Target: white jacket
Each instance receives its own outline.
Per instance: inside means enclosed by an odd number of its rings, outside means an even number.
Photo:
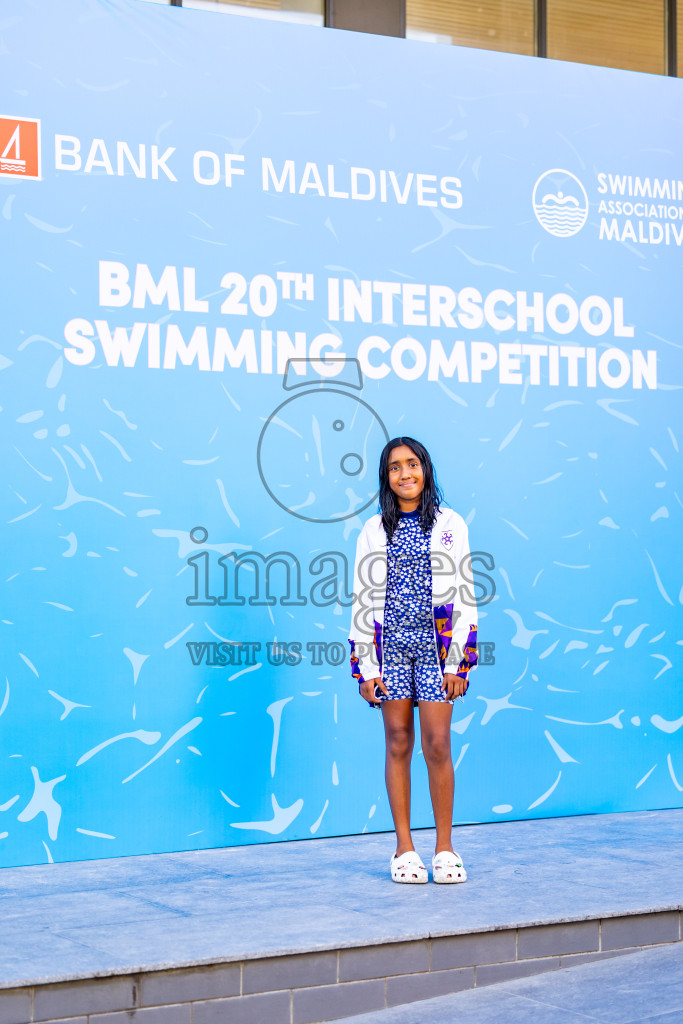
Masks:
[[[431,534],[430,551],[434,629],[434,657],[442,672],[454,672],[467,680],[469,670],[477,663],[477,612],[472,576],[467,526],[459,514],[447,508],[438,512]],[[355,564],[351,628],[349,634],[352,673],[359,683],[382,675],[382,638],[386,593],[387,567],[387,541],[380,514],[376,514],[365,523],[358,538]]]

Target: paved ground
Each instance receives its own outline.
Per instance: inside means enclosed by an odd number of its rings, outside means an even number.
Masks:
[[[6,869],[0,872],[0,989],[38,982],[233,960],[276,953],[343,947],[560,921],[679,908],[682,900],[683,809],[460,826],[456,831],[456,845],[468,869],[468,882],[454,886],[398,886],[389,879],[388,861],[393,849],[390,833],[171,854]],[[432,830],[416,832],[416,843],[426,862],[435,837]]]
[[[672,945],[560,970],[527,979],[522,979],[358,1016],[344,1018],[336,1024],[477,1024],[608,1024],[683,1024],[683,942]]]

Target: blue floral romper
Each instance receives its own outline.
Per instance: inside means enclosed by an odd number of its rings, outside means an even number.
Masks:
[[[443,676],[437,660],[432,601],[432,584],[430,554],[430,535],[423,532],[418,519],[418,511],[402,514],[391,541],[387,543],[387,583],[383,635],[383,666],[382,679],[389,692],[388,698],[376,688],[375,693],[379,700],[411,698],[415,704],[419,701],[447,701],[442,688]]]

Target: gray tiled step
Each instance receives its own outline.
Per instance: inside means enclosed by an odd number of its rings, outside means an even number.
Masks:
[[[380,1010],[377,1022],[390,1020],[388,1008],[399,1010],[405,1004],[472,989],[504,984],[510,978],[526,978],[610,958],[629,959],[639,947],[594,948],[602,933],[601,922],[586,922],[568,926],[433,939],[427,942],[390,943],[371,947],[262,959],[245,962],[36,986],[0,992],[0,1024],[26,1024],[54,1020],[95,1024],[128,1024],[135,1021],[153,1024],[209,1024],[214,1021],[227,1024],[312,1024]],[[549,955],[514,959],[524,946]],[[538,931],[537,943],[519,942],[529,938],[528,931]],[[633,934],[643,933],[642,923],[635,917]],[[648,947],[655,952],[668,947]],[[630,932],[619,930],[625,940]],[[674,943],[683,951],[683,942]]]
[[[683,943],[676,943],[562,969],[534,977],[499,983],[492,988],[479,988],[382,1010],[343,1018],[337,1024],[454,1024],[549,1024],[588,1024],[595,1021],[604,1024],[683,1024]]]
[[[455,886],[399,886],[389,880],[390,835],[363,836],[93,862],[8,869],[0,874],[0,1024],[56,1020],[92,1024],[312,1024],[526,976],[562,971],[568,965],[682,939],[679,848],[683,845],[683,809],[505,823],[459,828],[456,842],[468,865],[468,883]],[[414,834],[423,856],[434,839],[432,830]]]
[[[169,968],[231,963],[297,953],[319,953],[347,948],[503,931],[518,927],[549,926],[592,919],[613,920],[606,930],[620,928],[623,918],[638,915],[646,932],[629,943],[641,945],[668,938],[649,935],[651,912],[677,912],[681,903],[679,848],[683,845],[683,809],[519,821],[457,827],[455,841],[468,869],[468,882],[455,886],[401,886],[390,882],[388,866],[393,836],[380,834],[8,869],[0,871],[0,989],[104,975],[135,975]],[[435,837],[432,830],[417,830],[414,841],[426,859]],[[543,934],[528,935],[529,941],[543,943]],[[547,955],[542,947],[528,956]]]

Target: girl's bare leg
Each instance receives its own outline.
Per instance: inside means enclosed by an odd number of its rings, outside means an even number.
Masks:
[[[451,835],[454,797],[454,773],[451,750],[451,722],[453,705],[434,701],[419,701],[420,724],[422,748],[427,766],[430,791],[436,827],[436,852],[453,851]]]
[[[385,777],[388,796],[397,838],[397,855],[414,850],[410,827],[410,813],[411,785],[410,768],[415,736],[413,703],[412,699],[384,700],[381,705],[385,730],[386,746]]]

